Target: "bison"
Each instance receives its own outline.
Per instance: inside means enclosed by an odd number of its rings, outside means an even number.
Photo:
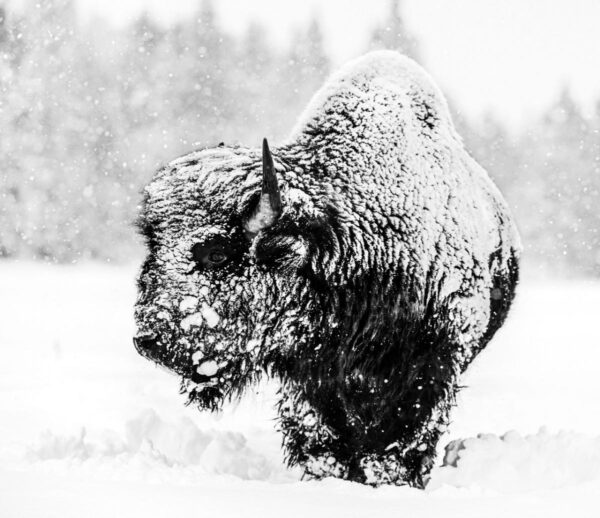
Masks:
[[[449,421],[461,374],[503,323],[513,299],[518,276],[520,247],[517,229],[504,200],[484,170],[469,156],[453,125],[445,99],[426,72],[411,59],[389,50],[365,55],[345,66],[314,96],[286,143],[271,150],[265,139],[262,149],[223,145],[186,154],[160,169],[146,188],[139,226],[147,242],[147,256],[138,278],[139,295],[134,312],[138,329],[134,342],[140,354],[182,376],[182,391],[201,409],[215,410],[266,374],[280,380],[278,415],[287,462],[300,466],[311,479],[331,476],[373,485],[401,483],[423,488],[435,457],[436,444]]]

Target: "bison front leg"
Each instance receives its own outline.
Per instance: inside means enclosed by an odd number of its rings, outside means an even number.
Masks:
[[[322,413],[309,401],[310,398],[304,389],[295,384],[287,383],[281,388],[278,406],[279,428],[283,436],[283,445],[289,466],[300,465],[304,470],[304,476],[311,478],[319,479],[327,477],[347,478],[351,476],[352,467],[345,462],[348,456],[347,448],[340,434],[324,421]]]
[[[413,487],[422,488],[426,485],[427,478],[435,460],[437,442],[443,430],[434,426],[430,433],[419,436],[418,440],[407,443],[401,440],[392,442],[383,447],[383,443],[378,447],[373,447],[371,452],[365,454],[360,460],[360,466],[365,483],[376,486],[384,484],[403,485],[407,484]]]
[[[290,383],[283,387],[279,407],[279,419],[283,442],[289,464],[303,466],[306,475],[313,478],[336,477],[377,486],[384,484],[409,485],[422,488],[433,465],[437,443],[448,422],[448,414],[454,399],[455,386],[452,376],[432,371],[426,364],[417,372],[412,372],[410,385],[406,379],[380,379],[351,376],[344,381],[298,384]]]
[[[410,387],[398,395],[391,386],[394,380],[388,380],[385,384],[373,383],[371,390],[371,397],[366,396],[364,391],[353,391],[348,399],[352,400],[356,414],[361,416],[364,426],[362,430],[356,430],[360,436],[360,448],[362,455],[359,463],[365,482],[372,485],[390,484],[401,485],[406,484],[423,489],[435,460],[437,443],[447,427],[449,413],[453,403],[456,387],[454,383],[431,376],[418,376]]]

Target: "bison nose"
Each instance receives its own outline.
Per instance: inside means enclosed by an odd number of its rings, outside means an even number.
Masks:
[[[133,340],[135,347],[140,351],[149,352],[153,350],[157,343],[156,336],[152,333],[142,333],[134,337]]]

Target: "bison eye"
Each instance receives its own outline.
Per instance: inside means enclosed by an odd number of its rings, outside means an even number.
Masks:
[[[208,261],[212,264],[220,264],[226,261],[227,257],[227,255],[221,250],[211,250],[208,256]]]
[[[220,243],[218,244],[213,243],[205,244],[198,243],[193,246],[191,251],[193,260],[201,266],[219,266],[226,262],[230,257],[230,251],[228,247]]]

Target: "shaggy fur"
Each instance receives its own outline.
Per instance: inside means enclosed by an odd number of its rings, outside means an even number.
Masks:
[[[347,65],[317,93],[287,143],[273,150],[283,207],[282,215],[269,227],[252,236],[244,229],[260,198],[261,158],[260,150],[226,146],[194,152],[172,162],[158,172],[146,189],[140,227],[147,239],[148,255],[140,274],[136,319],[140,334],[136,344],[140,353],[180,374],[189,399],[203,409],[217,409],[225,399],[238,395],[264,372],[281,379],[280,426],[289,463],[301,465],[310,477],[334,476],[376,485],[386,483],[422,486],[434,460],[436,444],[447,423],[462,372],[500,327],[511,305],[518,276],[519,237],[503,199],[482,168],[468,155],[454,129],[444,98],[426,73],[410,59],[390,51],[372,53]]]

